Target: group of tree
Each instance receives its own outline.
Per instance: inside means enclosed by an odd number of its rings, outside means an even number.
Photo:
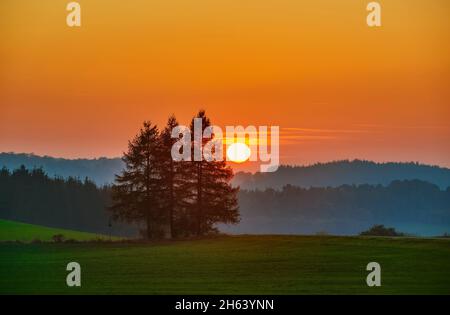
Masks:
[[[75,178],[49,177],[42,168],[28,169],[23,165],[13,171],[3,167],[0,171],[0,218],[47,226],[77,230],[89,232],[127,236],[136,233],[136,228],[122,224],[112,224],[105,209],[110,203],[110,189],[106,187],[98,187],[89,179],[82,180]]]
[[[264,189],[269,188],[280,189],[284,186],[289,184],[300,187],[336,187],[347,184],[353,184],[388,185],[395,180],[410,180],[417,179],[435,184],[444,189],[450,186],[450,169],[448,168],[428,165],[410,162],[387,162],[379,163],[371,161],[359,160],[342,160],[323,163],[318,163],[310,165],[300,166],[281,165],[276,172],[270,173],[250,173],[238,172],[233,179],[233,184],[240,186],[240,188],[249,190],[256,189]]]
[[[384,224],[388,226],[394,226],[408,233],[420,235],[437,235],[450,230],[450,187],[443,189],[434,184],[419,180],[396,180],[387,185],[344,185],[336,187],[316,187],[306,188],[287,185],[278,190],[273,189],[257,190],[241,190],[239,194],[239,202],[242,219],[239,226],[223,229],[227,232],[240,233],[270,233],[313,234],[319,231],[325,231],[332,234],[355,235],[375,224]]]
[[[231,186],[230,182],[233,176],[233,170],[223,161],[207,161],[203,159],[199,161],[194,160],[192,149],[190,160],[177,161],[172,158],[172,147],[180,139],[172,136],[172,130],[179,125],[175,117],[171,115],[164,129],[159,130],[157,126],[149,122],[145,122],[137,135],[129,142],[127,152],[122,156],[125,167],[116,179],[112,189],[112,205],[109,209],[112,213],[115,220],[144,225],[143,233],[146,238],[200,236],[217,231],[216,224],[221,223],[233,224],[239,222],[239,217],[237,197],[238,189]],[[192,120],[190,126],[191,134],[194,134],[194,118],[200,118],[202,122],[202,131],[212,125],[204,111],[200,111]],[[197,145],[204,147],[206,140],[196,144],[192,138],[191,148]]]
[[[66,158],[57,158],[49,156],[41,156],[30,153],[10,153],[0,153],[0,168],[4,166],[10,170],[14,170],[24,165],[27,169],[32,169],[37,166],[42,168],[48,176],[52,177],[56,176],[66,178],[70,177],[79,178],[88,178],[99,186],[110,185],[114,180],[114,174],[120,171],[123,166],[123,162],[119,157],[113,158],[102,157],[89,159],[85,158],[68,159]]]

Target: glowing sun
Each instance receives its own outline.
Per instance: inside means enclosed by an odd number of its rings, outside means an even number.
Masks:
[[[244,143],[241,143],[237,142],[239,143],[234,143],[229,146],[227,150],[227,156],[228,160],[238,163],[240,163],[244,162],[249,159],[251,152],[250,148]]]

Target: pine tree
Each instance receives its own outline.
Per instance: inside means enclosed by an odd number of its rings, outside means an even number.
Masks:
[[[204,159],[196,162],[193,157],[189,167],[190,189],[192,197],[191,208],[190,214],[193,219],[191,231],[198,236],[206,234],[214,230],[214,224],[219,223],[237,223],[239,220],[239,216],[237,198],[238,188],[233,188],[230,184],[233,174],[232,169],[227,165],[225,161],[207,161]],[[199,117],[202,121],[202,133],[211,123],[204,110],[200,110],[197,116],[193,118],[190,127],[192,136],[194,133],[194,119]],[[192,148],[196,145],[201,145],[202,151],[206,143],[212,139],[202,139],[201,144],[193,139]]]
[[[174,161],[171,155],[172,146],[178,139],[172,137],[172,130],[179,125],[174,115],[169,117],[169,118],[165,128],[161,133],[161,149],[160,153],[161,167],[161,177],[162,181],[161,185],[162,193],[162,201],[163,210],[166,216],[170,233],[172,238],[186,234],[184,227],[186,223],[186,213],[187,185],[186,177],[187,175],[185,162],[181,161]]]
[[[113,214],[113,218],[129,222],[145,223],[146,231],[145,235],[148,239],[161,236],[161,227],[164,223],[164,215],[161,205],[161,176],[160,172],[161,166],[159,157],[161,148],[158,128],[149,122],[144,122],[144,125],[137,136],[128,144],[128,150],[124,155],[123,160],[125,164],[125,168],[120,175],[116,175],[116,182],[112,188],[112,196],[113,204],[110,208]]]

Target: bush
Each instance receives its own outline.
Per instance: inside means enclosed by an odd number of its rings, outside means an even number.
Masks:
[[[389,228],[384,226],[385,225],[374,225],[368,230],[360,233],[361,236],[387,236],[392,237],[405,236],[405,234],[400,232],[397,232],[394,228],[390,227]]]
[[[39,239],[39,238],[35,238],[30,242],[33,244],[39,244],[43,242]]]
[[[65,239],[64,235],[62,234],[57,234],[52,236],[52,241],[56,243],[60,243],[64,241]]]

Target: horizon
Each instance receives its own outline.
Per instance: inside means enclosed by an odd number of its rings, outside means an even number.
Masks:
[[[286,164],[280,163],[279,168],[288,167],[311,167],[323,164],[329,164],[346,162],[350,163],[357,162],[363,162],[372,163],[380,165],[387,164],[411,164],[430,167],[434,167],[444,169],[450,169],[449,166],[425,163],[418,161],[398,161],[392,160],[380,161],[364,159],[355,157],[357,158],[348,158],[323,161],[317,161],[306,164]],[[119,156],[114,156],[110,157],[106,156],[90,157],[78,157],[74,158],[60,157],[49,155],[41,155],[30,152],[0,152],[0,154],[25,155],[30,157],[43,158],[71,161],[94,161],[103,159],[114,160],[120,160],[123,158]],[[226,161],[232,168],[235,174],[240,172],[253,174],[257,173],[261,173],[258,169],[258,165],[254,164],[252,169],[245,165],[243,167],[242,163],[237,163],[230,161]]]

